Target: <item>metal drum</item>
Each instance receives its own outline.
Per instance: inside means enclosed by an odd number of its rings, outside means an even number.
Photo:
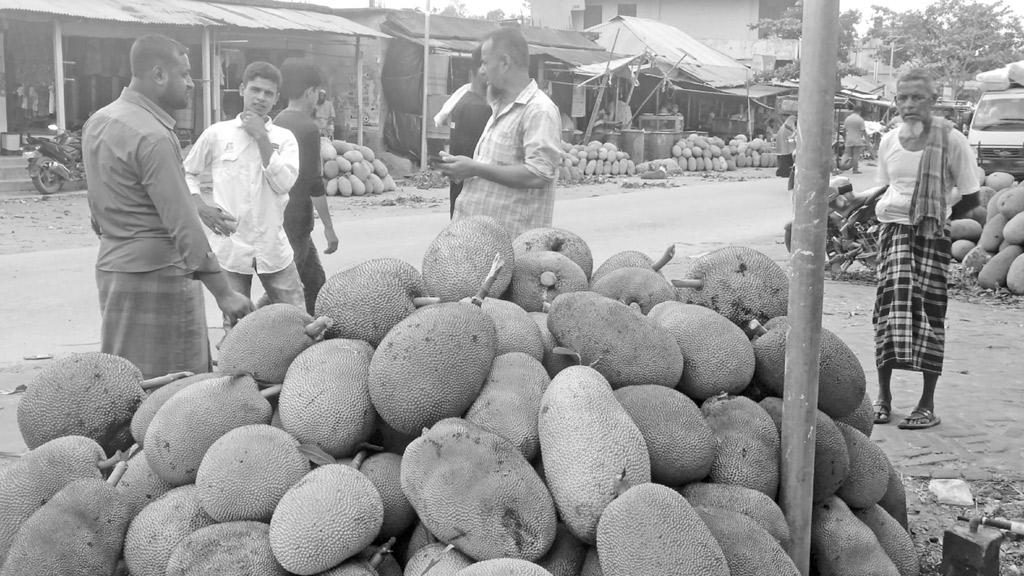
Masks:
[[[652,160],[668,158],[672,157],[671,151],[672,147],[680,138],[680,133],[675,131],[656,131],[646,133],[644,145],[645,155],[646,160]]]
[[[636,129],[623,129],[621,132],[621,139],[620,150],[628,154],[631,160],[638,164],[645,161],[645,131]]]

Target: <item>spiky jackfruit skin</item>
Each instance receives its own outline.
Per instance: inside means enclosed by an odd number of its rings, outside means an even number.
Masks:
[[[586,278],[590,278],[593,270],[593,259],[589,247],[584,240],[574,233],[566,230],[555,228],[535,228],[522,233],[513,240],[513,247],[517,260],[527,253],[537,251],[551,251],[563,254],[579,266]]]
[[[754,318],[763,324],[772,318],[787,314],[789,280],[784,270],[769,257],[753,249],[737,246],[727,246],[713,251],[691,261],[688,278],[702,280],[704,284],[699,288],[681,288],[679,300],[687,303],[701,305],[715,310],[739,326],[744,326]]]
[[[166,576],[202,576],[216,574],[222,576],[289,576],[273,554],[269,540],[269,527],[264,523],[252,521],[238,521],[212,525],[199,529],[180,542],[168,560]]]
[[[901,576],[917,576],[920,572],[920,561],[911,536],[897,521],[878,505],[867,508],[853,511],[855,516],[868,527],[872,530],[883,549],[897,568]]]
[[[549,304],[561,294],[588,290],[588,282],[584,271],[574,262],[566,256],[556,252],[527,252],[518,259],[507,298],[528,312],[539,312],[544,311],[545,304]],[[549,277],[545,273],[554,274],[555,283],[549,286],[544,283]]]
[[[457,302],[461,299],[475,295],[488,275],[496,254],[501,254],[505,264],[500,271],[490,291],[494,295],[503,294],[510,284],[516,261],[510,234],[496,219],[485,216],[473,216],[452,221],[431,243],[425,253],[421,269],[424,282],[430,295],[441,298],[443,302]]]
[[[128,528],[124,546],[124,556],[130,572],[134,576],[163,576],[166,572],[168,561],[178,544],[194,532],[204,527],[213,525],[217,522],[203,511],[199,498],[199,492],[195,485],[191,484],[172,489],[145,507],[134,518]]]
[[[841,423],[836,423],[846,442],[849,459],[849,471],[845,480],[835,494],[852,508],[867,508],[877,503],[884,497],[889,485],[890,465],[887,457],[880,447],[854,428]]]
[[[631,267],[651,269],[654,263],[653,259],[646,255],[640,252],[631,250],[617,253],[613,255],[606,260],[594,271],[590,277],[591,285],[609,273],[617,269]]]
[[[117,485],[117,490],[122,493],[133,503],[133,517],[146,506],[171,490],[174,486],[160,477],[150,466],[143,450],[132,456],[127,463],[127,469]]]
[[[711,482],[738,485],[761,491],[771,498],[777,495],[779,479],[780,436],[776,427],[768,413],[756,403],[745,397],[717,397],[706,400],[702,406],[702,412],[718,440],[718,449],[710,475]]]
[[[759,491],[736,485],[705,483],[691,483],[680,489],[680,493],[694,506],[722,509],[740,513],[754,520],[785,548],[789,545],[790,537],[789,529],[785,516],[775,501]]]
[[[510,440],[518,447],[527,461],[533,461],[540,449],[537,421],[542,397],[550,382],[546,370],[535,358],[519,352],[498,355],[495,359],[491,370],[478,398],[465,414],[465,419]]]
[[[144,448],[145,435],[149,425],[159,408],[170,398],[178,392],[197,382],[222,376],[215,373],[200,373],[192,376],[176,380],[155,390],[147,395],[132,417],[131,424],[131,432],[135,442]]]
[[[415,552],[405,566],[405,572],[409,574],[423,574],[432,563],[437,562],[431,569],[430,575],[445,576],[454,576],[460,570],[474,564],[473,559],[465,555],[455,548],[449,550],[447,545],[439,543],[435,543],[424,546]]]
[[[590,284],[590,290],[628,305],[637,304],[640,308],[642,313],[646,315],[658,304],[671,301],[675,302],[678,295],[674,287],[660,274],[649,268],[620,268],[605,275]]]
[[[832,419],[820,411],[816,411],[814,471],[812,501],[817,503],[834,494],[844,483],[849,472],[850,461],[845,439]],[[783,417],[783,404],[780,398],[769,397],[758,402],[772,418],[781,434]]]
[[[550,572],[535,564],[524,560],[507,558],[499,558],[476,563],[457,572],[455,576],[552,576]]]
[[[305,310],[290,304],[278,303],[263,306],[240,320],[227,334],[219,347],[218,372],[222,374],[249,374],[259,382],[267,384],[278,384],[283,382],[289,366],[300,353],[317,342],[317,338],[306,333],[307,328],[314,320]]]
[[[482,303],[481,310],[491,319],[495,326],[497,338],[497,348],[496,355],[500,355],[513,352],[521,352],[529,355],[539,361],[544,358],[544,343],[542,334],[536,324],[525,310],[513,302],[488,297]]]
[[[822,576],[900,576],[897,568],[889,558],[871,529],[859,520],[839,497],[833,496],[814,506],[812,513],[811,542],[812,559],[817,572]]]
[[[712,534],[724,553],[729,567],[730,576],[798,576],[800,572],[782,547],[771,535],[752,519],[742,514],[723,509],[696,507],[699,515]]]

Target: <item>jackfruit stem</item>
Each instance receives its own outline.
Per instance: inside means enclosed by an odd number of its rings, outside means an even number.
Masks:
[[[350,463],[350,467],[351,467],[357,470],[361,467],[365,460],[368,454],[367,450],[361,450],[355,455]]]
[[[550,271],[545,271],[540,275],[539,279],[542,286],[546,287],[550,287],[554,286],[557,282],[558,278],[556,274]]]
[[[430,562],[419,576],[426,576],[435,566],[439,564],[445,555],[453,549],[454,549],[454,545],[448,544],[441,553]]]
[[[491,268],[478,293],[472,298],[471,303],[476,305],[481,306],[491,289],[496,279],[499,272],[505,264],[504,260],[500,253],[496,253]]]
[[[676,249],[674,244],[671,244],[666,250],[659,260],[652,264],[652,269],[655,271],[659,271],[666,265],[674,258]]]
[[[305,327],[305,333],[310,339],[319,340],[324,336],[327,330],[333,326],[333,319],[327,316],[321,316],[316,319]]]
[[[540,310],[544,313],[549,313],[551,306],[550,302],[548,302],[545,300],[542,304],[542,310]]]
[[[264,389],[260,390],[260,395],[264,398],[270,398],[275,396],[279,394],[283,386],[284,385],[278,384]]]
[[[418,308],[430,305],[441,303],[441,298],[435,297],[416,297],[412,299],[414,307]]]
[[[97,467],[101,470],[106,470],[115,467],[120,462],[128,460],[135,450],[139,448],[139,444],[133,444],[126,453],[118,449],[111,457],[105,460],[102,460],[97,463]]]
[[[144,380],[139,384],[143,391],[147,391],[159,388],[180,379],[193,376],[194,373],[186,371],[181,371],[167,374],[163,376],[152,378],[153,379]]]
[[[632,487],[631,483],[626,479],[626,469],[624,468],[617,477],[615,485],[615,490],[616,496],[620,496],[625,493],[628,489]]]
[[[363,442],[359,444],[359,448],[363,450],[377,452],[384,452],[385,450],[383,446],[372,444],[367,442]]]
[[[763,325],[756,319],[752,319],[748,322],[747,327],[749,332],[758,337],[767,334],[767,331]]]
[[[124,461],[120,461],[114,468],[106,482],[112,486],[116,486],[119,482],[125,473],[127,469],[128,464]]]
[[[383,560],[385,556],[392,553],[393,548],[397,541],[397,537],[392,537],[379,548],[367,562],[370,568],[377,568]]]
[[[673,279],[671,282],[674,287],[679,288],[702,289],[704,285],[704,281],[700,279]]]

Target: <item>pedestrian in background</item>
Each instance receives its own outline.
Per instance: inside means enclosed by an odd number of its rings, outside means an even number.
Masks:
[[[243,100],[243,110],[237,118],[216,123],[202,133],[184,161],[186,178],[201,219],[208,229],[207,236],[224,269],[233,288],[245,295],[250,295],[253,274],[258,276],[271,303],[289,303],[305,310],[303,287],[294,262],[294,254],[283,227],[284,213],[290,190],[298,177],[299,157],[297,142],[291,131],[275,125],[267,115],[277,101],[281,77],[279,70],[269,63],[256,61],[246,67],[240,89]],[[212,173],[214,206],[210,206],[201,198],[200,175],[207,171]],[[225,330],[234,325],[234,318],[225,317]]]
[[[859,165],[859,161],[868,142],[866,131],[865,121],[861,115],[859,106],[855,105],[851,105],[852,112],[844,120],[845,141],[844,139],[845,146],[843,156],[843,166],[848,166],[853,174],[860,174]]]
[[[96,265],[96,276],[101,316],[101,351],[123,357],[136,365],[147,379],[176,371],[210,372],[211,361],[202,284],[209,289],[225,316],[234,320],[253,310],[250,300],[232,288],[208,242],[190,194],[182,167],[181,146],[174,132],[173,112],[187,108],[193,86],[187,48],[162,34],[138,37],[130,49],[131,82],[116,101],[94,113],[85,125],[83,135],[83,159],[87,173],[100,176],[87,179],[89,208],[101,238]]]
[[[284,212],[284,230],[294,253],[294,262],[304,289],[306,311],[313,316],[316,298],[326,279],[312,236],[314,225],[314,207],[323,226],[327,245],[324,254],[332,254],[337,250],[339,243],[327,202],[322,177],[322,164],[320,154],[321,136],[313,117],[324,81],[320,70],[311,62],[290,58],[283,63],[281,93],[288,101],[288,107],[277,115],[273,122],[278,126],[290,130],[296,138],[299,155],[298,176],[289,193],[289,199]]]
[[[454,106],[449,117],[451,124],[449,152],[455,156],[472,157],[482,134],[492,113],[491,109],[487,102],[487,85],[480,71],[482,63],[481,47],[479,46],[472,51],[469,78],[470,88]],[[450,217],[454,216],[456,201],[463,188],[463,182],[452,180],[450,184]]]
[[[318,91],[317,100],[314,109],[315,122],[319,129],[320,135],[333,140],[335,136],[335,122],[336,114],[334,104],[327,96],[327,91],[322,88]]]
[[[943,369],[947,299],[947,276],[951,246],[948,223],[951,218],[961,218],[978,204],[977,193],[980,187],[976,172],[976,161],[966,137],[945,120],[930,115],[937,96],[933,80],[926,71],[914,70],[902,75],[897,83],[897,103],[903,124],[883,137],[879,148],[877,184],[889,186],[876,204],[876,214],[880,223],[878,283],[873,313],[875,352],[879,390],[874,407],[876,425],[890,422],[892,406],[891,377],[894,369],[922,372],[923,379],[922,393],[912,413],[900,422],[899,428],[921,429],[937,425],[941,420],[935,413],[934,392]]]
[[[551,225],[554,211],[554,185],[561,157],[560,138],[560,118],[558,108],[529,75],[529,49],[522,32],[513,27],[501,27],[483,40],[481,71],[488,86],[488,99],[492,109],[492,115],[478,143],[474,157],[443,155],[439,169],[451,179],[465,182],[455,206],[454,219],[482,214],[493,217],[503,224],[514,236],[528,229]]]

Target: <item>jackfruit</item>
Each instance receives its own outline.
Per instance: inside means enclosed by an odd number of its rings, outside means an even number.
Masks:
[[[427,568],[431,566],[429,576],[454,576],[460,570],[474,564],[473,560],[456,549],[445,544],[433,543],[425,546],[416,551],[406,564],[404,574],[408,576],[421,576],[427,573]]]
[[[444,302],[457,302],[464,298],[474,296],[487,276],[495,254],[499,253],[506,264],[499,272],[490,293],[501,294],[509,287],[516,262],[510,234],[497,220],[486,216],[473,216],[453,221],[433,240],[426,250],[422,266],[422,276],[430,296],[440,297]]]
[[[0,544],[0,566],[21,525],[68,484],[79,479],[100,479],[102,475],[98,466],[105,457],[103,450],[94,440],[81,436],[62,436],[40,446],[6,466],[0,467]]]
[[[186,538],[199,529],[217,523],[201,508],[198,491],[195,485],[186,485],[172,489],[142,509],[134,518],[128,528],[124,543],[124,557],[132,576],[162,576],[166,573],[168,561],[177,546]]]
[[[779,479],[780,436],[772,419],[758,404],[745,397],[715,397],[705,401],[700,409],[718,440],[718,448],[710,474],[711,481],[716,483],[740,485],[760,491],[772,498],[776,497]]]
[[[584,271],[573,261],[561,253],[549,251],[530,251],[518,257],[509,292],[509,299],[528,312],[543,312],[550,303],[561,294],[587,290],[588,282]]]
[[[908,528],[908,523],[906,497],[905,490],[900,473],[896,471],[890,461],[888,479],[886,491],[878,505],[882,508],[902,526],[906,531]]]
[[[211,445],[204,456],[198,470],[195,484],[198,489],[198,497],[205,512],[218,522],[249,520],[266,521],[270,519],[277,504],[286,491],[310,470],[309,460],[299,450],[299,442],[285,431],[265,424],[256,424],[236,428],[227,432]]]
[[[836,495],[814,506],[812,514],[811,541],[812,560],[817,571],[821,576],[900,576],[897,568],[888,557],[870,528],[857,519],[843,501]]]
[[[590,290],[597,293],[627,305],[637,304],[640,308],[641,312],[646,315],[658,304],[669,301],[676,301],[677,293],[674,287],[660,274],[649,268],[620,268],[604,275],[590,284]]]
[[[579,576],[604,576],[600,564],[599,554],[596,547],[590,547],[587,552],[582,569]]]
[[[853,511],[854,515],[871,530],[887,555],[897,568],[901,576],[918,576],[920,569],[919,558],[912,539],[908,532],[892,517],[877,504],[868,508]]]
[[[535,564],[524,560],[508,558],[499,558],[476,563],[457,572],[455,576],[552,576],[550,572]]]
[[[597,531],[597,544],[602,571],[607,576],[635,576],[639,574],[667,574],[713,576],[729,576],[730,572],[724,553],[694,508],[678,492],[658,484],[646,483],[631,487],[608,505],[601,516]]]
[[[743,330],[715,311],[701,306],[676,302],[664,302],[654,307],[648,317],[670,332],[679,346],[684,359],[684,368],[678,389],[689,397],[701,401],[721,393],[737,394],[750,384],[755,368],[754,350]]]
[[[517,446],[526,460],[532,461],[538,453],[540,448],[537,422],[542,397],[550,382],[544,367],[534,358],[520,351],[500,355],[494,360],[490,373],[479,395],[465,415],[465,419],[507,439]]]
[[[582,364],[594,366],[614,388],[630,385],[652,384],[673,387],[679,382],[684,366],[682,354],[673,336],[666,330],[631,307],[592,292],[576,292],[562,295],[554,300],[548,315],[549,329],[559,343],[579,355]]]
[[[677,486],[700,480],[707,476],[715,459],[716,441],[714,434],[694,402],[676,390],[661,386],[644,385],[621,388],[613,392],[616,398],[638,427],[643,437],[650,456],[652,481],[669,486]]]
[[[315,305],[315,315],[330,317],[334,322],[327,332],[327,337],[363,340],[376,347],[391,328],[403,319],[413,313],[426,295],[426,286],[419,272],[410,264],[394,258],[380,258],[370,260],[351,268],[340,271],[329,277],[318,294]]]
[[[399,549],[399,554],[404,563],[408,563],[414,555],[421,549],[432,544],[442,544],[425,526],[420,520],[404,540],[404,550]]]
[[[261,383],[278,384],[283,382],[288,367],[300,353],[320,340],[333,322],[329,317],[322,317],[315,320],[302,309],[290,304],[279,303],[263,306],[240,320],[228,333],[220,345],[218,367],[218,372],[225,374],[246,373]]]
[[[870,394],[866,392],[860,405],[854,412],[848,415],[835,419],[835,422],[842,422],[856,429],[866,436],[870,438],[873,431],[875,411],[874,410],[874,404]]]
[[[360,459],[359,454],[353,461],[352,466],[356,468],[368,478],[377,490],[381,498],[383,506],[382,526],[378,535],[379,540],[399,536],[408,530],[416,521],[416,513],[408,499],[402,491],[400,477],[402,455],[386,452],[382,452]]]
[[[496,330],[497,342],[496,356],[513,352],[520,352],[528,354],[539,361],[543,359],[544,345],[541,334],[535,323],[524,309],[512,302],[488,297],[482,301],[481,309],[493,322]],[[470,303],[470,299],[464,299],[463,302]]]
[[[379,493],[368,478],[353,468],[339,464],[330,464],[314,469],[288,490],[277,506],[270,523],[270,544],[276,558],[286,570],[301,576],[311,575],[328,569],[359,553],[375,539],[383,523],[383,504]]]
[[[752,519],[742,514],[723,509],[696,507],[696,511],[715,539],[725,556],[731,576],[799,576],[800,572],[780,544],[763,528]]]
[[[667,263],[671,261],[675,254],[675,248],[672,244],[658,261],[655,261],[644,253],[631,250],[620,252],[613,255],[603,262],[593,273],[590,278],[591,285],[596,282],[605,275],[617,269],[628,267],[649,268],[658,273]]]
[[[398,432],[414,434],[444,418],[463,415],[476,399],[490,370],[497,348],[497,337],[493,322],[477,305],[464,303],[444,303],[423,308],[397,324],[387,335],[378,347],[370,363],[368,386],[371,400],[378,414]]]
[[[172,489],[173,485],[163,479],[152,470],[143,451],[139,451],[128,460],[126,471],[116,486],[117,490],[126,496],[132,504],[132,518],[147,505]]]
[[[543,396],[538,424],[546,481],[562,520],[578,539],[591,545],[596,541],[598,520],[606,506],[617,497],[620,476],[633,485],[650,482],[651,466],[649,454],[642,433],[616,399],[607,380],[592,367],[572,366],[563,370],[554,378]]]
[[[132,510],[129,500],[115,490],[113,484],[94,478],[83,478],[69,483],[25,521],[12,541],[2,568],[0,576],[93,576],[112,573],[118,563]]]
[[[273,555],[268,537],[269,527],[264,523],[252,521],[238,521],[212,525],[198,529],[179,543],[169,558],[166,576],[206,576],[210,575],[225,576],[289,576]]]
[[[142,402],[133,415],[131,421],[131,433],[136,443],[143,447],[145,435],[151,420],[162,405],[173,395],[194,383],[221,376],[214,373],[200,373],[192,376],[176,380],[151,392]]]
[[[360,444],[367,441],[373,433],[377,416],[370,399],[368,384],[369,367],[374,350],[367,342],[357,340],[333,339],[315,344],[301,353],[288,368],[278,404],[282,427],[303,444],[314,444],[335,457],[350,456],[356,452]]]
[[[574,364],[573,359],[571,356],[555,352],[555,348],[560,347],[549,329],[547,321],[548,315],[544,312],[530,312],[529,314],[540,330],[544,347],[544,352],[543,365],[547,371],[548,375],[552,377],[566,367]]]
[[[551,548],[546,555],[535,562],[554,576],[580,576],[587,552],[588,546],[577,539],[564,524],[558,523],[555,540]]]
[[[522,233],[513,240],[513,248],[517,262],[526,253],[536,251],[550,251],[560,253],[566,256],[578,265],[583,272],[585,277],[589,279],[593,270],[593,258],[589,247],[584,240],[572,232],[563,229],[542,227],[528,230]]]
[[[836,493],[845,481],[849,472],[850,462],[844,437],[835,424],[827,415],[820,411],[816,411],[814,467],[812,502],[817,503]],[[772,418],[780,435],[782,430],[783,414],[783,400],[778,398],[771,397],[763,399],[759,403]]]
[[[22,397],[17,408],[18,426],[25,444],[32,450],[57,437],[75,435],[92,438],[109,454],[129,448],[133,442],[130,427],[132,416],[143,400],[144,394],[141,385],[143,374],[138,368],[124,358],[102,353],[93,352],[71,355],[54,361],[35,377]]]
[[[699,506],[727,510],[742,514],[754,520],[785,548],[790,544],[790,534],[788,524],[782,511],[773,499],[767,496],[762,492],[741,486],[724,484],[702,483],[692,483],[681,488],[680,492],[693,507]]]
[[[679,289],[679,300],[686,303],[701,305],[713,309],[742,328],[753,318],[764,324],[768,319],[787,314],[789,281],[785,271],[769,257],[753,249],[737,246],[728,246],[694,259],[689,268],[686,280],[680,282],[672,281]]]
[[[454,544],[460,551],[477,560],[500,558],[517,558],[533,561],[544,555],[552,545],[556,530],[555,506],[546,487],[512,442],[463,419],[449,418],[439,422],[411,443],[404,454],[401,471],[401,487],[426,528],[443,542]]]
[[[836,424],[845,439],[849,456],[849,472],[846,479],[836,494],[852,508],[867,508],[879,502],[885,494],[889,481],[889,461],[883,451],[873,442],[857,430],[845,424]]]
[[[155,415],[147,430],[145,455],[153,471],[166,481],[175,486],[194,483],[199,466],[208,448],[225,433],[237,427],[252,424],[268,424],[272,416],[272,409],[268,401],[259,392],[255,381],[249,376],[225,376],[195,383],[168,399]]]

